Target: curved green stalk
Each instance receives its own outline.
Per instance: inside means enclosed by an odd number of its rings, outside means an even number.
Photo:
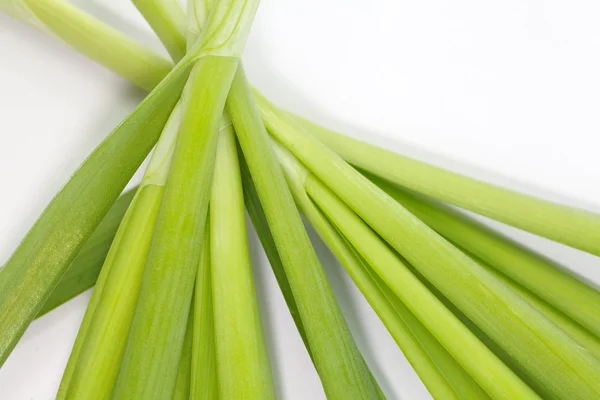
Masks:
[[[433,397],[437,399],[485,399],[489,397],[452,357],[426,328],[371,269],[368,264],[336,228],[331,224],[306,193],[301,177],[306,175],[306,171],[285,149],[279,148],[279,153],[289,185],[295,200],[304,215],[347,271],[386,326],[392,336]]]
[[[244,205],[234,132],[231,126],[220,133],[212,187],[210,213],[211,239],[211,270],[212,276],[218,388],[219,397],[223,399],[275,399],[275,394],[265,340],[263,334],[253,280],[247,238]]]
[[[0,0],[0,10],[60,39],[88,57],[96,61],[147,91],[152,90],[169,72],[173,64],[153,51],[141,45],[132,39],[83,11],[63,0]]]
[[[487,334],[527,369],[532,376],[558,396],[574,399],[592,398],[600,394],[600,382],[597,378],[600,362],[517,295],[418,219],[388,195],[342,160],[339,156],[308,134],[294,121],[281,115],[262,97],[259,101],[263,118],[270,133],[278,139],[327,185],[385,240],[404,257]]]
[[[411,193],[372,175],[366,176],[425,223],[452,242],[465,249],[542,298],[599,337],[600,333],[600,292],[579,279],[564,269],[552,263],[541,256],[523,247],[476,221],[444,205]]]
[[[56,285],[69,266],[156,142],[180,94],[189,70],[189,60],[179,64],[168,76],[90,155],[52,200],[0,272],[0,320],[11,322],[0,326],[0,366],[4,362],[29,323],[33,320]]]
[[[596,255],[600,255],[600,214],[547,201],[484,182],[425,163],[343,135],[302,118],[294,116],[297,121],[309,132],[351,164],[399,185],[448,203],[464,208],[527,231],[571,246]]]

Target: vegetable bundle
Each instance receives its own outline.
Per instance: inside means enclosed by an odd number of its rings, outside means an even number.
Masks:
[[[0,9],[56,37],[150,92],[146,98],[89,156],[55,196],[0,272],[0,367],[33,319],[96,284],[63,376],[57,399],[265,399],[277,397],[254,284],[246,234],[245,210],[256,229],[291,314],[329,399],[380,399],[385,397],[353,338],[306,231],[301,215],[310,223],[366,297],[434,399],[600,399],[600,292],[574,275],[450,207],[456,206],[600,256],[600,215],[557,204],[482,182],[352,139],[279,108],[250,85],[240,60],[259,0],[189,0],[185,11],[176,0],[132,0],[168,50],[172,63],[63,0],[0,0]],[[153,148],[139,187],[120,196],[121,192]]]

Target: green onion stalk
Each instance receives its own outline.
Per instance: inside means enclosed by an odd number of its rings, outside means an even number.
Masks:
[[[313,173],[307,178],[306,190],[316,203],[328,193],[321,188],[330,190],[386,242],[402,256],[493,340],[506,350],[508,354],[523,366],[533,378],[558,397],[575,398],[592,398],[600,393],[600,383],[597,378],[600,362],[514,292],[430,228],[348,164],[343,159],[304,130],[302,125],[276,111],[274,106],[262,97],[257,97],[262,109],[262,116],[270,133],[294,154]],[[389,268],[383,268],[386,264],[372,265],[382,278],[393,271]],[[476,380],[490,394],[484,380]],[[470,360],[459,361],[466,368]],[[401,289],[397,287],[397,295],[401,298]]]
[[[212,11],[205,30],[180,63],[191,58],[193,67],[182,96],[182,118],[153,239],[146,266],[127,346],[113,395],[114,399],[169,399],[174,392],[183,343],[194,287],[195,278],[202,251],[219,130],[227,96],[253,19],[258,6],[258,1],[231,0],[219,2]]]
[[[245,76],[240,65],[233,81],[227,104],[240,146],[256,187],[258,196],[268,221],[268,227],[282,262],[275,265],[282,265],[302,323],[302,332],[326,392],[331,398],[346,398],[358,396],[362,398],[379,398],[382,394],[358,350],[342,315],[307,235],[284,178],[280,167],[270,147],[268,137]],[[209,2],[193,2],[194,8],[190,8],[189,18],[197,23],[188,25],[198,27],[199,32],[210,8]],[[218,351],[219,340],[215,343]],[[170,41],[165,41],[166,47]]]
[[[103,267],[82,323],[60,386],[57,399],[70,399],[109,398],[111,394],[118,375],[137,301],[139,291],[159,209],[165,186],[180,120],[181,108],[176,106],[162,133],[140,185],[116,235]]]
[[[286,173],[286,177],[297,204],[302,212],[343,266],[384,323],[392,336],[431,394],[435,399],[487,398],[486,394],[481,388],[444,348],[427,329],[376,274],[372,271],[367,262],[342,234],[327,218],[308,196],[302,183],[308,173],[287,150],[278,144],[278,154]]]
[[[600,243],[596,238],[599,227],[598,215],[579,211],[552,204],[487,184],[416,161],[338,134],[299,117],[293,116],[306,129],[340,153],[347,161],[387,179],[417,191],[505,222],[516,226],[520,223],[527,225],[519,227],[548,237],[554,236],[543,232],[548,228],[538,229],[530,228],[536,224],[553,224],[557,227],[556,218],[561,219],[560,230],[569,229],[580,233],[565,235],[571,237],[588,236],[592,242]],[[10,13],[48,32],[52,32],[54,28],[43,23],[53,15],[60,15],[62,25],[70,31],[76,32],[83,18],[91,18],[89,25],[94,31],[93,39],[84,46],[98,56],[90,56],[143,88],[153,87],[165,73],[159,61],[143,62],[133,57],[125,57],[117,56],[114,50],[105,48],[102,44],[110,42],[110,37],[120,34],[113,29],[61,0],[45,0],[41,1],[49,11],[32,15],[31,9],[27,7],[30,2],[4,1],[1,5]],[[203,19],[208,13],[208,3],[200,1],[200,6],[196,6],[196,2],[190,2],[188,14]],[[142,76],[150,69],[156,77],[151,85],[141,84],[130,76]],[[76,47],[79,34],[61,34],[62,40]],[[511,216],[515,210],[521,210],[519,199],[525,199],[523,204],[528,205],[518,219]],[[135,74],[125,74],[119,64],[135,65]],[[570,219],[571,212],[575,215],[584,215],[583,220],[592,228],[586,228],[579,222],[572,226],[571,221],[582,221],[580,217]],[[498,192],[502,194],[502,201],[492,202],[479,200],[493,198]],[[538,204],[542,205],[538,210],[545,210],[543,214],[528,211],[536,209]],[[556,290],[540,289],[544,293],[561,293]],[[181,13],[172,13],[171,18],[182,18]],[[136,5],[142,9],[141,3],[152,4],[152,2],[137,1]],[[363,147],[370,149],[365,156],[361,155]],[[170,26],[181,26],[182,22],[173,22]],[[482,185],[483,189],[474,195],[475,189]],[[385,167],[380,166],[379,159],[385,160]],[[553,216],[553,210],[562,210],[557,213],[558,217]],[[464,188],[469,188],[470,195],[466,196]],[[162,0],[164,4],[173,0]],[[20,8],[14,5],[23,3]],[[139,50],[143,47],[134,44]],[[198,24],[194,21],[191,26]],[[533,220],[538,222],[527,222]]]

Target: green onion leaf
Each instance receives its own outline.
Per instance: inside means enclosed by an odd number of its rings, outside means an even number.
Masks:
[[[340,134],[297,116],[292,119],[351,164],[394,183],[431,197],[475,212],[516,227],[548,238],[596,255],[600,255],[600,214],[578,209],[547,201],[474,179],[401,155]]]

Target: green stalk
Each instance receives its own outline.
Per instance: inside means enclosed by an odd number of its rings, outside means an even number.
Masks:
[[[221,114],[253,19],[258,6],[258,1],[231,0],[219,2],[213,12],[205,31],[191,52],[199,51],[184,94],[184,113],[152,244],[126,351],[114,394],[115,399],[170,399],[175,387],[177,367],[179,362],[195,279],[202,248],[201,246],[208,208],[208,191],[210,187]]]
[[[53,199],[17,248],[0,273],[0,320],[11,322],[0,326],[0,365],[2,365],[29,324],[33,320],[60,279],[137,169],[157,140],[167,119],[179,97],[189,69],[189,59],[177,65],[169,75],[90,155]]]
[[[528,231],[552,239],[600,256],[600,215],[550,202],[493,185],[439,168],[377,147],[345,136],[297,116],[292,117],[305,128],[352,164],[400,185],[435,198],[470,210]],[[116,34],[107,27],[95,33],[96,41],[88,44],[79,51],[92,52],[89,56],[102,64],[135,82],[139,74],[149,70],[160,70],[159,61],[155,60],[148,64],[138,60],[117,55],[110,49],[105,48],[102,44],[114,42],[110,38]],[[81,16],[66,12],[59,15],[65,25],[80,23],[78,19],[88,18],[96,24],[100,23],[87,15]],[[158,83],[162,76],[154,73],[154,80],[148,79],[148,83],[137,84],[147,89]],[[64,40],[75,47],[77,36],[67,36]],[[130,68],[133,72],[128,75],[119,71]],[[58,0],[42,0],[48,2]],[[52,32],[58,28],[52,27]]]
[[[166,181],[180,119],[180,109],[176,107],[166,125],[134,199],[118,232],[102,270],[99,280],[87,310],[65,371],[57,399],[108,399],[112,392],[118,374],[137,300],[143,274]]]
[[[269,132],[277,138],[385,240],[404,257],[513,358],[523,365],[531,375],[559,397],[570,398],[593,398],[600,395],[600,382],[597,378],[600,362],[517,295],[409,212],[375,185],[351,167],[335,153],[308,134],[294,121],[279,114],[271,104],[260,98],[261,111]],[[477,382],[484,387],[484,382]]]
[[[114,54],[99,46],[100,43],[108,43],[109,33],[114,35],[114,32],[105,33],[100,31],[98,34],[98,41],[88,45],[96,51],[102,53],[105,57],[109,57],[115,62],[124,62],[122,60],[130,60],[129,58],[119,57],[114,57]],[[318,126],[300,118],[298,120],[303,121],[304,127],[309,129],[314,134],[326,141],[332,141],[338,137],[334,132]],[[367,145],[355,140],[339,136],[342,144],[346,142],[349,146],[344,153],[350,161],[358,163],[358,161],[354,161],[354,158],[359,159],[361,154],[355,154],[354,144],[358,145],[359,142],[360,146]],[[385,150],[377,149],[379,151],[387,153],[386,159],[399,157],[398,160],[407,160],[408,164],[404,167],[416,166],[418,172],[423,169],[433,168],[424,164],[392,154],[388,154]],[[78,22],[74,15],[70,13],[60,14],[65,23],[74,24]],[[136,76],[147,69],[140,63],[138,63],[136,69],[137,72]],[[207,11],[206,8],[202,8],[194,12],[195,15],[206,15]],[[100,61],[105,65],[114,70],[116,67],[111,67],[109,63]],[[190,2],[190,7],[195,7],[196,2]],[[394,169],[392,169],[387,171],[395,174]],[[341,144],[332,143],[336,146],[341,146]],[[86,15],[87,18],[93,18],[92,16]],[[444,193],[453,193],[445,190]],[[100,22],[94,20],[95,24]],[[108,26],[104,28],[111,30]],[[380,170],[379,174],[384,174]],[[154,81],[158,83],[158,79]],[[441,196],[435,195],[439,198]],[[449,201],[452,199],[445,199]],[[353,149],[351,153],[350,149]]]
[[[210,225],[206,225],[202,254],[198,267],[194,300],[194,323],[192,343],[192,368],[190,396],[190,400],[214,400],[218,398],[217,385],[215,346],[215,339],[212,294],[211,272],[210,265],[211,260],[210,253]]]
[[[0,10],[45,32],[57,37],[80,52],[110,69],[145,90],[150,91],[165,77],[173,66],[169,61],[125,35],[63,0],[0,0]]]
[[[110,248],[119,226],[133,198],[137,188],[135,188],[126,192],[118,198],[96,229],[87,241],[55,288],[35,318],[42,316],[88,289],[95,284],[107,254]]]
[[[579,279],[565,269],[554,264],[534,252],[523,247],[476,221],[446,206],[415,195],[372,175],[366,176],[416,216],[447,239],[468,251],[539,296],[599,337],[600,333],[600,292]]]
[[[240,167],[242,176],[245,204],[247,210],[269,262],[285,301],[299,333],[312,360],[312,354],[295,299],[280,256],[268,223],[267,218],[261,204],[251,175],[246,162],[240,150]]]
[[[305,192],[302,181],[307,172],[286,150],[280,148],[280,157],[290,187],[295,200],[302,212],[343,266],[384,323],[392,336],[433,397],[437,399],[484,399],[489,397],[442,346],[387,286],[370,268],[366,262],[335,227],[331,224]]]
[[[498,279],[518,293],[522,297],[557,326],[563,330],[584,348],[600,360],[600,340],[593,334],[574,321],[568,316],[555,308],[528,290],[473,255],[469,254],[472,258],[485,268]]]
[[[192,348],[194,317],[193,306],[190,311],[183,343],[183,349],[178,368],[178,372],[174,394],[172,400],[190,400],[191,376]]]
[[[186,37],[187,21],[186,16],[181,4],[178,0],[132,0],[137,9],[141,12],[146,20],[158,36],[173,59],[177,61],[184,57],[186,53]],[[194,4],[194,0],[190,1]]]
[[[280,166],[271,147],[271,143],[262,121],[243,71],[240,67],[232,85],[227,105],[245,158],[264,211],[295,300],[315,366],[328,397],[334,399],[362,398],[375,399],[379,397],[378,388],[358,350],[339,308],[306,232]]]
[[[596,255],[600,255],[600,214],[570,207],[540,199],[458,174],[369,144],[343,135],[302,118],[294,116],[297,121],[309,132],[351,164],[396,184],[445,202],[452,204],[530,232],[571,246]]]
[[[307,175],[304,186],[311,198],[330,219],[345,237],[356,249],[371,267],[410,310],[479,384],[493,399],[534,399],[538,396],[528,387],[458,320],[409,270],[386,244],[349,208],[326,187],[312,175]]]
[[[211,265],[213,292],[218,388],[219,397],[225,399],[276,399],[254,286],[246,233],[244,203],[233,127],[229,127],[220,134],[211,195],[210,217],[211,233]]]

